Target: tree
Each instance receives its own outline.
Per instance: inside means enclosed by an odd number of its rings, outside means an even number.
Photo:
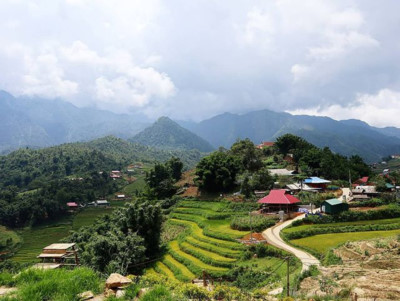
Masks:
[[[236,141],[232,146],[230,152],[239,158],[242,164],[242,170],[247,170],[253,172],[259,170],[262,166],[261,156],[262,154],[262,150],[257,149],[254,144],[251,140],[247,138],[248,139],[240,140]]]
[[[235,156],[228,153],[216,151],[205,157],[200,161],[196,168],[197,181],[200,187],[207,191],[219,192],[217,191],[228,191],[235,186],[236,175],[237,175],[241,168],[241,163],[238,157]]]
[[[146,173],[146,177],[145,180],[149,188],[150,195],[155,197],[159,199],[170,197],[176,192],[176,188],[174,186],[174,182],[172,177],[170,168],[165,164],[157,163],[150,172]]]
[[[179,181],[182,175],[183,164],[181,160],[180,159],[176,157],[172,157],[171,159],[166,162],[166,166],[170,169],[172,178],[176,181]]]

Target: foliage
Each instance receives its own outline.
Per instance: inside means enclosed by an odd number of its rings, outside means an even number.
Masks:
[[[208,156],[203,158],[198,164],[196,168],[196,174],[198,183],[201,188],[207,191],[211,191],[215,192],[222,191],[228,191],[235,186],[236,177],[242,167],[238,158],[226,152],[217,151],[212,153]]]
[[[242,140],[238,140],[231,146],[230,153],[236,157],[240,158],[242,169],[250,172],[254,172],[258,170],[262,167],[262,159],[261,161],[262,150],[256,148],[253,142],[251,142],[249,138]]]
[[[168,198],[174,195],[177,189],[174,185],[175,181],[179,180],[182,174],[183,163],[177,158],[173,157],[168,161],[165,164],[157,163],[154,166],[146,175],[145,180],[149,188],[149,192],[150,196],[154,196],[158,199]]]
[[[272,226],[276,223],[276,220],[274,219],[259,215],[255,215],[257,216],[238,216],[233,218],[230,225],[232,229],[244,231],[252,230],[256,232],[260,232]]]
[[[72,241],[77,243],[82,251],[82,262],[100,271],[117,272],[123,273],[140,269],[137,265],[142,262],[147,258],[157,254],[159,250],[160,238],[162,219],[161,208],[148,202],[139,203],[135,202],[114,211],[111,216],[107,215],[98,219],[96,223],[89,227],[82,227],[79,232],[74,232],[66,241]]]

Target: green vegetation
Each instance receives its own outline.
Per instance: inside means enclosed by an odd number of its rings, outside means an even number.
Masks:
[[[2,284],[15,285],[18,289],[14,297],[0,297],[1,301],[22,300],[38,301],[47,300],[77,300],[77,294],[90,290],[98,294],[102,289],[100,277],[91,269],[81,267],[83,268],[77,268],[71,271],[62,269],[50,270],[29,269],[20,273],[13,278],[9,279],[8,283],[4,283]]]
[[[162,199],[170,197],[175,194],[177,189],[173,184],[180,179],[182,174],[183,163],[177,158],[173,157],[164,164],[159,163],[155,164],[153,168],[146,174],[145,180],[148,187],[148,193],[149,197],[158,199]]]
[[[338,233],[317,235],[299,239],[293,240],[291,241],[294,245],[314,250],[316,252],[322,255],[326,254],[330,249],[339,246],[339,245],[348,241],[356,241],[387,237],[394,236],[400,234],[400,230],[392,230],[388,231],[374,231],[351,233]]]
[[[231,222],[231,225],[230,225],[232,229],[241,230],[248,230],[246,231],[252,230],[256,232],[260,232],[272,226],[276,223],[276,220],[271,218],[260,215],[261,216],[252,216],[234,217]]]
[[[349,170],[354,178],[359,178],[362,176],[369,176],[371,173],[371,169],[365,164],[360,156],[354,155],[349,158],[332,152],[328,147],[321,149],[313,145],[302,138],[291,134],[286,134],[276,139],[275,145],[282,154],[285,155],[289,153],[293,154],[294,161],[307,176],[316,175],[331,179],[344,180],[348,180]]]
[[[7,227],[0,226],[0,259],[7,257],[8,254],[16,250],[16,249],[21,242],[21,238],[16,232],[6,228]]]
[[[118,272],[124,274],[128,272],[141,271],[137,265],[158,254],[160,245],[160,235],[162,219],[161,207],[157,204],[153,204],[147,201],[133,203],[129,203],[124,207],[119,208],[113,211],[112,215],[106,215],[96,220],[96,223],[88,227],[84,227],[70,235],[66,240],[77,243],[81,252],[81,257],[82,263],[102,272]]]
[[[182,127],[167,117],[160,117],[153,125],[145,129],[129,140],[145,145],[169,149],[181,149],[190,150],[195,149],[204,152],[208,152],[213,150],[213,147],[208,142],[186,129]]]

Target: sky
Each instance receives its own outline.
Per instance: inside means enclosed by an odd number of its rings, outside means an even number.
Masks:
[[[66,100],[80,107],[89,106],[118,112],[143,114],[152,119],[165,115],[175,119],[199,121],[225,112],[240,113],[264,109],[301,114],[328,116],[338,120],[356,118],[377,126],[400,126],[400,17],[400,0],[301,0],[236,1],[200,0],[0,0],[0,88],[18,96]]]

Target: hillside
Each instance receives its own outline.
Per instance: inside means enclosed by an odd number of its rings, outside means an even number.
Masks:
[[[121,169],[130,164],[137,161],[148,162],[165,161],[174,156],[179,157],[187,167],[192,167],[201,159],[201,153],[197,151],[160,150],[126,141],[112,136],[103,138],[84,143],[80,142],[67,144],[35,150],[22,148],[5,156],[0,156],[0,168],[2,172],[0,175],[0,187],[4,186],[13,185],[20,187],[31,186],[35,187],[35,182],[41,181],[52,180],[69,176],[79,176],[103,170],[110,171],[113,169]]]
[[[348,156],[355,154],[362,156],[366,161],[371,162],[378,161],[383,157],[400,151],[400,139],[393,136],[394,130],[374,128],[363,122],[355,120],[349,121],[336,121],[330,118],[325,117],[307,116],[301,115],[297,116],[286,113],[275,112],[267,110],[262,110],[241,115],[225,113],[199,123],[182,123],[190,130],[211,143],[215,147],[223,146],[227,148],[231,146],[238,138],[250,138],[256,145],[262,141],[273,141],[278,137],[286,133],[291,133],[302,137],[319,147],[323,147],[328,146],[335,152]]]
[[[173,148],[190,150],[191,149],[196,149],[203,152],[208,152],[213,150],[213,147],[206,141],[178,124],[167,117],[161,117],[152,125],[128,140],[145,145],[169,149]]]
[[[2,121],[2,126],[0,130],[0,153],[5,153],[18,148],[27,146],[32,147],[43,147],[65,143],[80,141],[86,141],[108,135],[113,135],[122,138],[126,138],[130,137],[146,127],[147,123],[143,119],[136,116],[125,114],[117,114],[92,108],[79,108],[67,102],[60,100],[46,100],[38,98],[16,98],[4,91],[0,91],[0,117]]]

